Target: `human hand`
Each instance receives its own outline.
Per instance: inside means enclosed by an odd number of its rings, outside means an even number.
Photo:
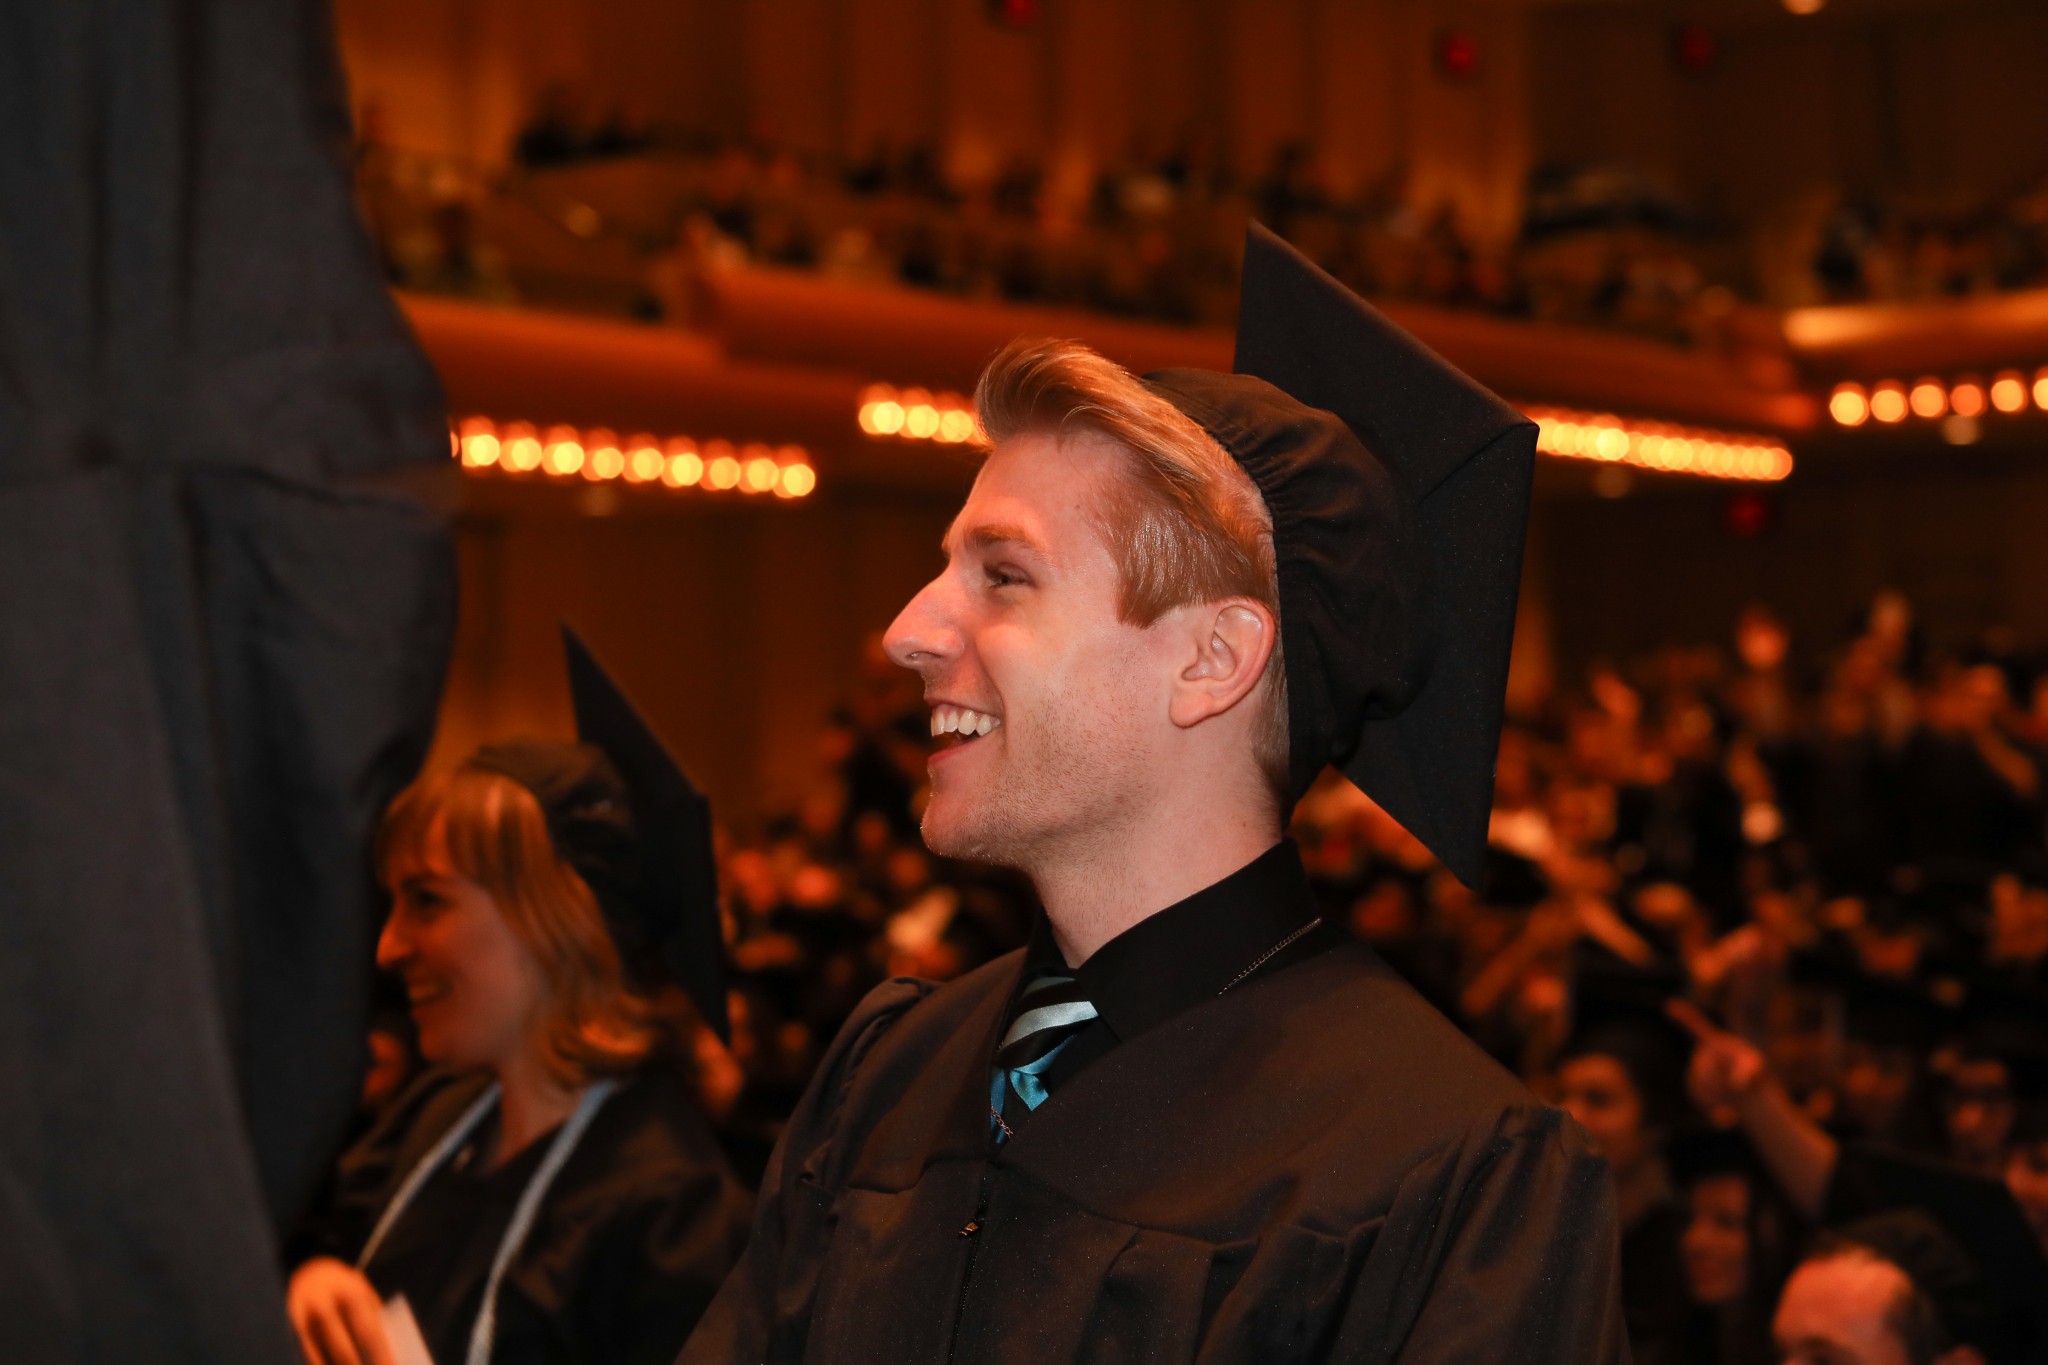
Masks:
[[[1719,1123],[1732,1122],[1735,1108],[1765,1079],[1766,1065],[1762,1052],[1742,1038],[1715,1025],[1695,1004],[1676,998],[1666,1003],[1666,1013],[1692,1036],[1696,1044],[1687,1073],[1687,1088],[1694,1103]]]
[[[384,1328],[382,1299],[366,1277],[359,1271],[334,1257],[321,1257],[303,1264],[291,1277],[287,1291],[287,1310],[309,1365],[397,1365]]]

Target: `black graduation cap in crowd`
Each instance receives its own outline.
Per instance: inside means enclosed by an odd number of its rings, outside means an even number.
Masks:
[[[1290,805],[1332,763],[1423,843],[1468,887],[1480,883],[1536,445],[1536,426],[1415,339],[1256,222],[1247,237],[1234,375],[1195,370],[1159,370],[1145,379],[1225,447],[1257,484],[1273,520],[1291,732]]]
[[[1762,1169],[1749,1142],[1739,1128],[1720,1128],[1694,1125],[1681,1129],[1667,1142],[1666,1157],[1673,1181],[1683,1189],[1706,1179],[1726,1175],[1739,1175],[1755,1182],[1762,1174]]]
[[[557,847],[594,891],[623,956],[654,955],[722,1040],[731,1041],[724,974],[724,953],[709,805],[575,632],[563,627],[564,644],[579,743],[517,741],[487,746],[471,762],[513,779],[535,794]]]

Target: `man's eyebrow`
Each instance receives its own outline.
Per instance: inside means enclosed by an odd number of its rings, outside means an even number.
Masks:
[[[954,552],[956,539],[964,545],[983,550],[1009,545],[1042,556],[1046,553],[1041,544],[1024,528],[1012,524],[996,523],[983,523],[957,535],[950,530],[940,548],[949,554]]]

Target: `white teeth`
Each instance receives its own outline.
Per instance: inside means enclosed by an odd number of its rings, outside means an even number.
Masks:
[[[942,703],[933,710],[930,720],[930,735],[935,738],[945,734],[956,733],[969,737],[985,735],[1001,725],[1000,717]]]

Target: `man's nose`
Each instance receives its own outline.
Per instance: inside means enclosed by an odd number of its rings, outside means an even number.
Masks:
[[[884,635],[884,648],[891,660],[900,666],[923,672],[958,655],[960,638],[949,603],[946,577],[942,575],[930,582],[901,610]]]

